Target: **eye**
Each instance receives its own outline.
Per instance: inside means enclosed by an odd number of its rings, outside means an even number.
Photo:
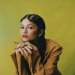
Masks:
[[[22,29],[25,27],[20,27]]]
[[[33,27],[29,27],[27,28],[33,29]]]

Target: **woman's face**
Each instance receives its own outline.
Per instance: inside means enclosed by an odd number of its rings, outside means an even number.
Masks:
[[[30,21],[27,19],[23,19],[20,26],[20,31],[21,39],[26,42],[27,41],[33,41],[37,39],[38,37],[38,26],[34,23]]]

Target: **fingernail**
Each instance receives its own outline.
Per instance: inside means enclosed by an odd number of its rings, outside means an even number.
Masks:
[[[22,47],[21,45],[20,48]]]
[[[17,49],[16,47],[15,49]]]
[[[18,42],[13,42],[16,43]]]
[[[17,47],[18,50],[20,47]]]
[[[14,48],[17,49],[18,49],[18,47]]]

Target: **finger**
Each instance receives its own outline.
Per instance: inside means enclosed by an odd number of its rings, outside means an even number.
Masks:
[[[31,54],[32,52],[27,46],[23,47]]]
[[[21,48],[30,44],[27,42],[24,43],[20,46]]]
[[[24,52],[26,55],[27,57],[28,55],[28,53],[25,48],[22,48]]]
[[[30,45],[31,46],[30,42],[25,42],[25,44],[24,42],[22,46],[21,44],[21,48],[25,46]]]
[[[14,49],[16,49],[20,48],[20,47],[22,43],[21,43]]]
[[[33,53],[33,47],[29,45],[27,46]]]
[[[18,55],[19,51],[23,56],[23,52],[21,48],[20,48],[16,50],[15,50]]]
[[[20,52],[16,50],[15,51],[17,55],[18,53]]]
[[[23,43],[20,47],[23,48],[25,46],[26,46],[28,45]]]
[[[17,55],[20,51],[19,50],[15,50],[15,51]]]
[[[29,47],[31,49],[33,49],[30,45],[26,46]]]
[[[23,56],[23,51],[20,47],[19,50]]]
[[[16,44],[20,44],[22,42],[13,42]]]

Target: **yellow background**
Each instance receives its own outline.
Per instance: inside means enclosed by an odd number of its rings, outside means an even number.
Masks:
[[[14,52],[14,49],[17,45],[12,42],[18,41],[22,41],[21,40],[19,32],[20,23],[20,19],[27,14],[31,14],[31,13],[40,15],[44,20],[46,24],[46,33],[45,37],[48,38],[52,39],[56,41],[61,45],[62,45],[63,49],[63,51],[60,57],[60,59],[58,65],[59,70],[61,71],[63,75],[75,75],[75,57],[74,59],[75,55],[75,0],[0,0],[0,75],[14,75],[14,73],[15,69],[14,64],[10,56],[10,54]]]

